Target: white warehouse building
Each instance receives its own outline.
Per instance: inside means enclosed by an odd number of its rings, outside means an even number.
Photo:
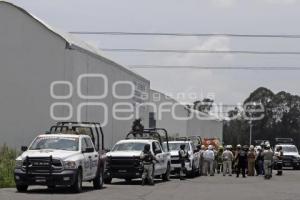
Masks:
[[[193,136],[201,136],[201,138],[219,138],[222,142],[223,138],[223,122],[217,118],[213,116],[194,110],[190,110],[186,108],[186,106],[180,103],[174,99],[160,92],[154,90],[150,90],[150,102],[154,102],[155,106],[149,107],[149,112],[153,119],[150,119],[150,124],[153,120],[157,128],[158,127],[162,127],[167,129],[170,136],[176,137]]]
[[[149,96],[150,92],[150,81],[118,64],[102,56],[97,49],[79,40],[75,39],[70,35],[54,29],[23,9],[11,3],[0,1],[0,125],[1,129],[0,136],[0,144],[4,143],[17,147],[28,144],[35,136],[46,131],[58,120],[76,120],[100,122],[104,125],[103,129],[105,137],[105,145],[108,149],[117,141],[121,139],[130,131],[132,123],[135,117],[125,120],[117,120],[112,113],[117,103],[127,103],[130,108],[145,102],[144,95]],[[157,125],[169,129],[171,133],[188,134],[195,134],[202,130],[206,133],[217,134],[212,136],[220,137],[221,132],[220,123],[216,121],[212,122],[198,121],[194,119],[177,123],[175,119],[169,118],[169,113],[163,113],[164,117],[161,121],[157,120]],[[143,106],[139,109],[139,114],[146,128],[149,124],[149,119],[152,115],[151,107]],[[184,108],[178,108],[182,113]],[[124,97],[119,99],[118,95]],[[119,115],[127,116],[123,113]]]

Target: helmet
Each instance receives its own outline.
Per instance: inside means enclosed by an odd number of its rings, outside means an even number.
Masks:
[[[210,144],[208,147],[209,150],[212,150],[213,148],[212,144],[211,146]]]
[[[270,149],[270,144],[266,144],[266,149]]]
[[[227,145],[226,148],[226,149],[230,149],[231,147],[231,145]]]
[[[180,147],[181,150],[184,150],[186,146],[185,144],[181,144]]]
[[[241,145],[239,144],[235,147],[237,148],[241,148]]]
[[[219,149],[222,150],[225,148],[223,146],[219,146]]]
[[[263,148],[261,146],[257,146],[257,150],[261,150]]]
[[[205,145],[201,145],[201,149],[204,150],[205,149]]]
[[[254,150],[254,146],[252,145],[250,145],[249,149],[252,150]]]

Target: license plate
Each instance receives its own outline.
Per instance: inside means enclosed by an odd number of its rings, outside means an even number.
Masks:
[[[44,177],[36,177],[35,180],[35,182],[39,183],[43,183],[46,182],[46,178]]]
[[[118,170],[118,172],[122,173],[126,173],[128,171],[126,170]]]

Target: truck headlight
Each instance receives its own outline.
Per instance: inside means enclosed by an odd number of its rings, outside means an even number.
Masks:
[[[22,168],[23,164],[23,161],[21,160],[16,160],[15,167],[18,168]]]
[[[62,162],[64,163],[64,168],[67,169],[76,169],[77,168],[76,163],[75,161],[66,161]]]

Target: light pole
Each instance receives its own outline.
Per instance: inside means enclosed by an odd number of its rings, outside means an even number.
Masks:
[[[252,120],[249,121],[250,129],[250,136],[249,141],[251,147],[252,144],[252,126],[253,128]]]

